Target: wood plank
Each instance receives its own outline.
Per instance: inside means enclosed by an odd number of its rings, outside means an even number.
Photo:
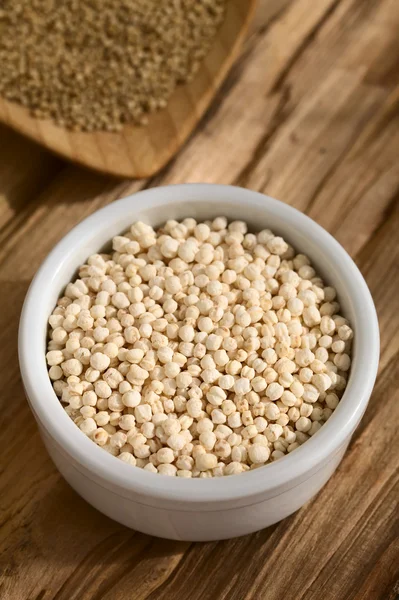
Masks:
[[[333,0],[323,0],[314,5],[309,11],[309,0],[300,0],[287,5],[285,1],[279,9],[280,18],[274,19],[273,3],[263,3],[267,8],[262,15],[260,27],[256,28],[244,48],[243,52],[221,90],[212,103],[210,110],[201,124],[201,129],[197,134],[186,146],[183,153],[177,156],[167,173],[162,179],[164,183],[174,183],[178,181],[195,182],[211,182],[233,183],[237,181],[238,175],[256,155],[257,149],[276,127],[285,111],[288,98],[285,90],[275,94],[269,94],[276,81],[298,51],[302,43],[319,25],[334,4]]]
[[[68,166],[54,178],[53,182],[35,199],[34,211],[26,216],[18,229],[9,239],[5,240],[0,250],[0,262],[5,261],[3,273],[4,278],[12,277],[12,272],[17,272],[19,278],[31,278],[42,260],[50,250],[74,225],[97,209],[114,200],[143,188],[144,182],[135,181],[131,182],[117,182],[113,179],[79,168]],[[35,250],[32,254],[33,263],[24,261],[23,256],[26,250],[21,241],[28,235]]]
[[[18,212],[23,211],[41,190],[58,172],[63,166],[61,162],[33,142],[29,142],[21,136],[5,126],[0,125],[0,245],[4,237],[17,225],[12,223]]]
[[[359,255],[357,261],[361,270],[364,275],[369,286],[376,306],[379,322],[381,342],[380,359],[380,370],[384,369],[399,349],[399,315],[398,311],[399,275],[399,248],[397,235],[399,228],[399,197],[397,197],[392,211],[385,222],[379,229],[371,241],[367,244]]]
[[[355,255],[366,242],[371,234],[376,231],[385,218],[390,205],[395,203],[399,186],[399,168],[396,158],[399,141],[399,86],[386,99],[373,113],[346,156],[329,175],[321,188],[310,201],[307,208],[307,213],[333,234],[349,253]]]
[[[329,72],[308,101],[299,105],[290,118],[277,132],[269,150],[258,163],[245,183],[247,187],[265,192],[274,197],[281,198],[300,209],[304,210],[326,177],[354,142],[362,129],[383,99],[385,93],[382,89],[363,85],[364,70],[359,69],[355,72],[334,69]]]

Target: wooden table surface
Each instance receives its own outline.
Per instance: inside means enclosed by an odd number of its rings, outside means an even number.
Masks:
[[[0,129],[0,283],[1,296],[0,357],[1,380],[0,441],[0,600],[264,600],[397,600],[399,596],[398,494],[399,352],[398,253],[399,209],[399,0],[263,0],[241,56],[198,129],[172,163],[159,175],[147,181],[117,181],[68,164],[4,127]],[[92,509],[62,480],[45,451],[23,393],[17,360],[17,327],[20,310],[29,282],[46,253],[72,226],[99,207],[142,188],[159,184],[194,181],[236,184],[267,193],[301,209],[330,231],[355,259],[370,286],[379,315],[382,341],[379,376],[368,410],[339,469],[316,498],[296,514],[259,533],[224,542],[195,544],[159,540],[124,528]]]

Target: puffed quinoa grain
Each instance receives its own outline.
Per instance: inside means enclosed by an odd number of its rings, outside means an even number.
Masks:
[[[304,255],[296,255],[286,242],[268,230],[248,235],[245,222],[228,223],[223,216],[211,222],[199,223],[192,219],[169,221],[157,231],[142,222],[134,223],[124,236],[115,236],[110,254],[93,255],[80,269],[77,280],[69,284],[49,319],[50,333],[46,358],[53,387],[75,424],[100,447],[127,463],[157,474],[187,478],[204,478],[238,474],[276,460],[300,446],[316,433],[337,407],[348,379],[353,332],[346,319],[340,316],[334,288],[325,287]]]

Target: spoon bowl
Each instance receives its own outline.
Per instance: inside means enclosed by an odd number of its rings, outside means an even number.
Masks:
[[[165,109],[152,113],[148,117],[148,125],[144,126],[126,124],[120,132],[74,132],[58,126],[50,120],[34,118],[24,106],[0,98],[0,121],[52,151],[67,159],[98,171],[122,177],[138,178],[151,176],[161,169],[173,156],[183,144],[203,115],[232,65],[242,43],[256,5],[256,0],[230,0],[227,5],[225,19],[214,41],[211,49],[192,81],[176,88]]]

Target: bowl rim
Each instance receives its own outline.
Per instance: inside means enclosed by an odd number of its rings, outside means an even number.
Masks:
[[[143,495],[156,500],[195,503],[205,503],[247,499],[261,493],[266,493],[304,477],[338,450],[352,434],[364,412],[376,378],[379,358],[379,333],[377,315],[369,289],[358,268],[343,247],[325,230],[309,217],[287,204],[258,192],[234,186],[203,183],[187,183],[150,188],[111,203],[93,213],[78,224],[54,247],[42,263],[32,281],[25,298],[20,320],[18,341],[19,361],[23,383],[32,411],[43,428],[77,464],[90,471],[105,483],[128,492]],[[303,229],[334,263],[344,279],[356,318],[356,350],[347,387],[339,405],[331,417],[316,434],[292,453],[259,469],[246,472],[237,477],[226,477],[207,479],[191,479],[162,477],[139,468],[135,469],[105,452],[82,433],[65,412],[51,386],[44,357],[41,325],[35,323],[35,312],[53,274],[63,268],[62,262],[77,245],[81,244],[106,222],[132,209],[132,199],[139,210],[139,202],[145,202],[145,208],[154,208],[184,200],[189,211],[189,203],[200,199],[201,194],[207,202],[227,199],[231,202],[261,207],[276,214],[287,223]]]

